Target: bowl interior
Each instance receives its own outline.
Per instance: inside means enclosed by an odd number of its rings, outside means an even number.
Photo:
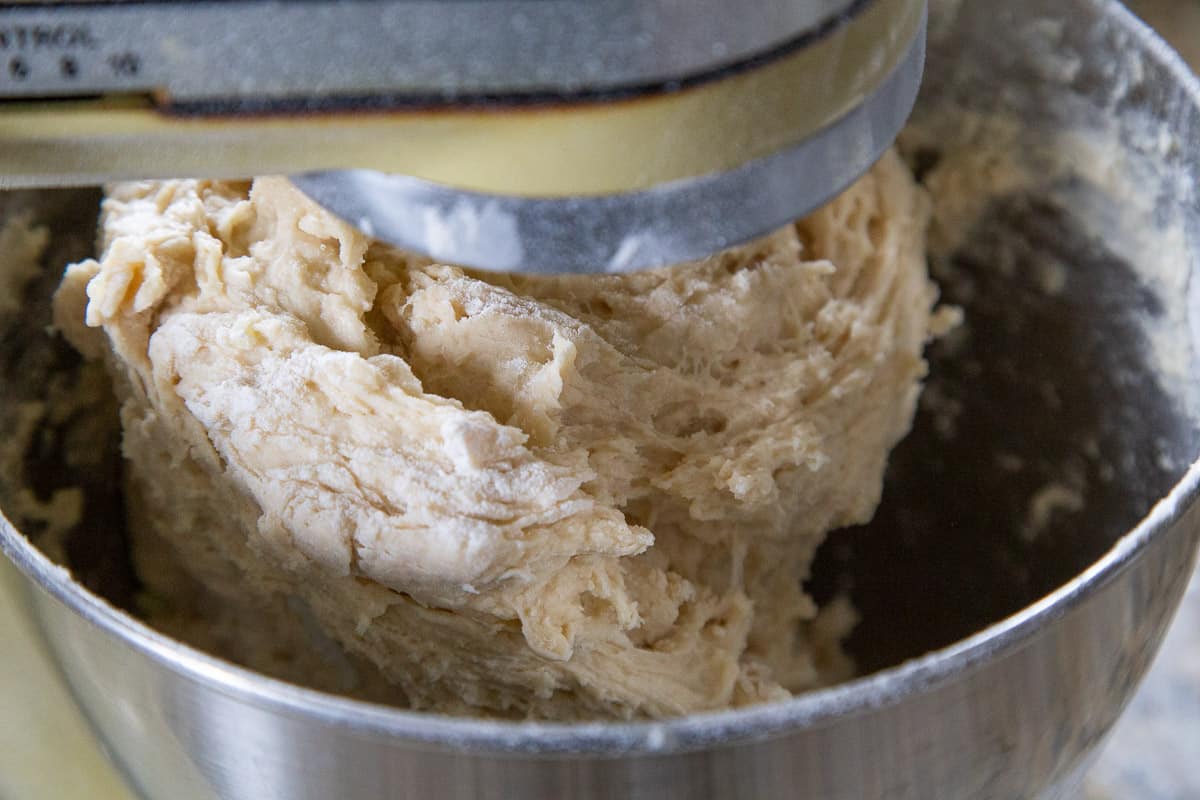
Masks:
[[[953,642],[1027,606],[1087,569],[1176,484],[1199,452],[1194,274],[1200,264],[1200,155],[1197,101],[1162,62],[1173,60],[1164,50],[1146,49],[1130,32],[1138,24],[1114,2],[1047,4],[1023,0],[1011,3],[935,3],[932,8],[930,49],[923,92],[901,146],[919,176],[935,193],[930,265],[947,302],[964,309],[964,326],[930,349],[930,376],[914,430],[892,455],[882,507],[871,525],[831,536],[812,571],[819,596],[847,586],[863,618],[849,644],[864,671],[875,670]]]
[[[866,673],[957,641],[1041,598],[1088,567],[1177,483],[1200,449],[1191,273],[1199,260],[1200,111],[1163,56],[1130,34],[1131,19],[1105,1],[1046,4],[1027,0],[1003,4],[970,1],[934,3],[926,84],[900,149],[934,194],[931,264],[946,302],[963,308],[965,324],[930,349],[930,378],[913,431],[892,456],[882,505],[872,524],[832,534],[808,581],[819,600],[846,591],[862,616],[848,646]],[[19,310],[0,316],[0,423],[20,431],[31,403],[62,404],[0,468],[0,506],[35,544],[63,559],[83,584],[121,608],[132,609],[138,586],[125,547],[119,444],[112,400],[72,403],[91,379],[66,344],[45,334],[50,298],[63,265],[91,253],[98,189],[0,193],[0,221],[27,213],[52,231],[42,274],[29,285]],[[69,486],[82,489],[87,514],[66,536],[51,536],[45,522],[23,512],[22,490],[45,502]],[[94,444],[88,464],[68,462],[64,444],[83,437]]]

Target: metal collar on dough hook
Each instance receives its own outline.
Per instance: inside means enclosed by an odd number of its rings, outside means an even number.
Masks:
[[[181,3],[0,4],[0,35],[10,60],[0,78],[0,187],[75,185],[133,178],[232,177],[284,172],[314,200],[372,236],[444,261],[493,270],[536,272],[618,272],[698,258],[755,237],[821,205],[865,171],[893,141],[911,110],[922,77],[925,25],[925,0],[757,0],[732,10],[725,0],[580,3],[569,0],[497,0],[493,2],[398,0],[288,4],[243,0],[218,4]]]

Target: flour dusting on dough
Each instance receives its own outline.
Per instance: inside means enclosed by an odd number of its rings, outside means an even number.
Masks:
[[[846,676],[849,666],[838,645],[854,615],[838,602],[821,612],[801,588],[816,549],[829,530],[868,521],[878,503],[887,453],[909,429],[925,368],[921,350],[931,335],[954,324],[954,314],[932,315],[937,296],[923,259],[930,203],[897,156],[889,153],[868,175],[822,210],[757,242],[693,263],[632,274],[581,276],[496,275],[435,263],[380,245],[317,207],[282,179],[260,178],[251,185],[192,181],[144,182],[113,186],[104,205],[101,259],[70,266],[57,296],[56,323],[84,353],[104,354],[117,385],[130,475],[128,504],[140,575],[155,594],[206,613],[226,656],[293,677],[315,650],[325,653],[330,685],[437,711],[558,719],[661,717],[777,699]]]

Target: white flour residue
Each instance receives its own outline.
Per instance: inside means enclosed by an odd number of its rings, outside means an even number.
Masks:
[[[49,233],[45,227],[33,225],[32,213],[27,211],[13,215],[0,226],[0,314],[10,314],[20,309],[25,288],[40,271],[40,259],[48,243]]]
[[[1144,309],[1138,325],[1145,337],[1146,354],[1163,389],[1180,403],[1181,411],[1200,425],[1200,389],[1192,378],[1198,357],[1192,342],[1200,338],[1200,320],[1189,319],[1188,307],[1200,307],[1200,287],[1188,281],[1200,243],[1187,211],[1196,207],[1198,187],[1193,173],[1179,166],[1169,170],[1163,162],[1179,159],[1184,147],[1167,119],[1124,107],[1105,114],[1081,103],[1076,124],[1062,128],[1050,126],[1033,130],[1013,116],[965,111],[907,129],[901,137],[902,149],[911,154],[929,148],[939,153],[939,160],[924,181],[936,200],[929,242],[936,278],[956,290],[974,294],[973,277],[949,258],[962,247],[999,197],[1025,193],[1051,198],[1064,210],[1079,229],[1131,268],[1157,307]],[[1044,253],[1014,252],[1001,255],[992,268],[1010,275],[1017,267],[1003,259],[1019,255],[1033,270],[1034,285],[1049,297],[1069,293],[1074,267]],[[1117,104],[1145,79],[1145,67],[1139,54],[1109,66],[1124,76],[1107,101]],[[1193,338],[1180,334],[1192,329]]]
[[[1159,301],[1157,309],[1143,312],[1140,326],[1146,337],[1147,353],[1166,392],[1182,401],[1182,409],[1193,420],[1200,420],[1200,402],[1192,378],[1196,368],[1196,355],[1191,337],[1179,335],[1193,326],[1187,312],[1189,304],[1179,300],[1196,291],[1189,280],[1197,245],[1189,229],[1185,209],[1194,206],[1197,186],[1185,170],[1165,171],[1161,161],[1180,145],[1167,130],[1168,122],[1143,115],[1126,115],[1108,129],[1065,133],[1056,147],[1069,174],[1083,179],[1083,191],[1077,182],[1062,181],[1055,193],[1060,202],[1075,211],[1072,217],[1107,249],[1134,269],[1141,283]]]
[[[927,386],[921,396],[920,405],[923,410],[932,416],[934,428],[940,438],[944,440],[951,440],[957,436],[959,419],[963,413],[964,407],[961,400],[948,394],[939,384],[934,383]]]
[[[1037,538],[1047,527],[1055,516],[1068,514],[1080,511],[1084,506],[1084,498],[1081,490],[1060,482],[1051,482],[1040,489],[1033,495],[1029,503],[1025,520],[1021,530],[1021,535],[1024,540],[1031,541]]]

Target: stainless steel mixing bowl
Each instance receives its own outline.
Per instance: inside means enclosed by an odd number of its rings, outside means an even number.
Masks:
[[[28,604],[81,707],[131,781],[151,798],[583,797],[1048,798],[1067,796],[1143,675],[1182,594],[1200,541],[1200,404],[1197,400],[1200,270],[1200,86],[1178,57],[1114,1],[961,0],[933,4],[927,84],[904,148],[918,174],[932,182],[950,159],[968,155],[958,174],[992,177],[988,192],[967,181],[940,197],[934,268],[948,300],[965,308],[967,327],[933,348],[931,380],[914,432],[894,454],[881,511],[871,526],[834,534],[815,568],[812,590],[821,597],[848,590],[864,619],[848,644],[866,676],[783,703],[655,723],[560,725],[453,719],[362,704],[266,679],[170,641],[123,612],[132,584],[121,541],[118,462],[69,479],[83,483],[91,515],[64,544],[74,578],[42,556],[36,526],[0,524],[0,544],[28,578]],[[0,196],[0,214],[29,208],[56,232],[46,277],[29,290],[23,321],[5,323],[0,334],[0,418],[11,424],[20,402],[71,384],[44,385],[49,366],[70,367],[71,356],[39,332],[55,267],[87,251],[97,193],[57,191]],[[51,431],[19,463],[40,493],[69,478]],[[968,156],[1002,140],[1008,152],[1028,159],[1025,180],[1008,180],[1002,164]]]

